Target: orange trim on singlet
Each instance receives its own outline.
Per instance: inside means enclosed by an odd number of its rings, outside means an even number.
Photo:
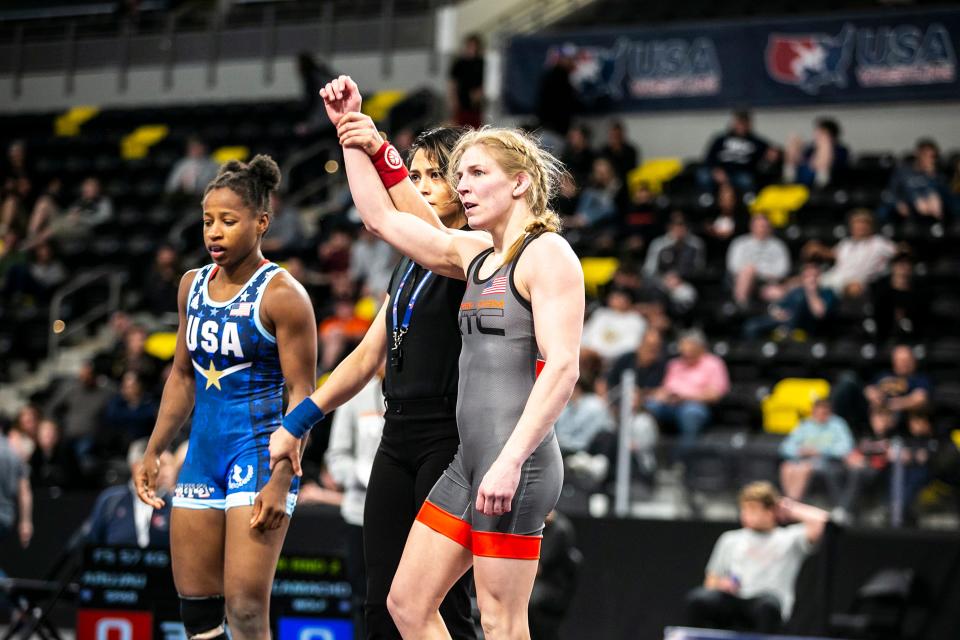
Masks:
[[[479,556],[510,559],[537,560],[540,556],[542,536],[534,536],[488,532],[473,531],[472,538],[472,548],[475,556]]]
[[[546,363],[544,359],[538,357],[536,361],[535,370],[535,378],[538,378],[544,368]]]
[[[416,520],[466,548],[471,550],[471,535],[472,529],[470,524],[436,506],[429,501],[425,501],[418,514]]]

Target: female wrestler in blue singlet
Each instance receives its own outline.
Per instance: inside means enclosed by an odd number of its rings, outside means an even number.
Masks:
[[[268,445],[271,433],[281,424],[284,383],[292,407],[313,392],[316,368],[316,322],[305,289],[280,267],[264,259],[259,246],[270,222],[269,195],[279,186],[280,172],[274,160],[258,155],[250,163],[228,162],[206,189],[203,199],[204,241],[214,263],[183,275],[179,290],[180,319],[173,369],[166,383],[157,422],[135,484],[141,499],[156,508],[163,505],[155,493],[158,458],[194,409],[188,452],[173,498],[171,540],[174,580],[181,599],[181,614],[188,637],[199,640],[226,638],[224,617],[235,640],[269,639],[269,597],[277,560],[296,499],[298,485],[289,462],[270,468]]]

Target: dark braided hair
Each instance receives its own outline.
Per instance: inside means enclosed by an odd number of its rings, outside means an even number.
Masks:
[[[258,154],[248,164],[238,160],[232,160],[221,166],[217,175],[207,186],[203,195],[204,200],[211,191],[220,188],[228,188],[238,195],[246,206],[252,209],[255,213],[264,212],[270,212],[270,194],[278,189],[281,181],[281,173],[277,164],[270,156]]]

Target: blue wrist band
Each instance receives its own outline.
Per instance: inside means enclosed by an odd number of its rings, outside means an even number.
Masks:
[[[314,403],[310,397],[307,397],[283,418],[283,427],[294,436],[301,439],[314,425],[322,420],[325,416],[324,412]]]

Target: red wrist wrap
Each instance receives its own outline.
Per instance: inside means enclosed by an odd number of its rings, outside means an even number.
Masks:
[[[384,187],[388,189],[402,181],[408,176],[408,172],[397,149],[388,142],[384,142],[378,151],[371,158]]]

